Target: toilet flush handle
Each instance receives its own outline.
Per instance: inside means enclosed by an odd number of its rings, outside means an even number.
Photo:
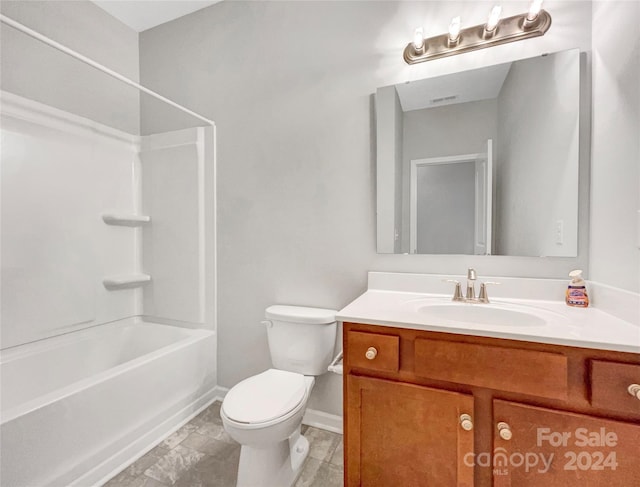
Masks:
[[[268,320],[265,320],[260,322],[268,328],[270,328],[274,325],[273,324],[272,322]]]

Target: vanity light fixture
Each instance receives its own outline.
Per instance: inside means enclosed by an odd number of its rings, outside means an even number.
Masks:
[[[544,35],[550,27],[552,22],[550,14],[542,8],[543,0],[533,0],[527,13],[501,19],[500,17],[502,9],[500,6],[494,6],[486,23],[460,30],[460,17],[455,17],[450,23],[448,33],[426,39],[423,38],[423,28],[416,29],[413,42],[409,43],[404,50],[404,60],[409,64],[414,64],[516,41]]]
[[[528,12],[524,22],[524,27],[526,28],[530,26],[537,21],[539,15],[542,7],[543,0],[533,0],[531,4]]]
[[[413,49],[417,54],[422,54],[426,51],[424,50],[425,44],[423,30],[421,26],[415,30],[414,34]]]
[[[450,47],[456,46],[460,38],[461,19],[459,15],[458,17],[453,18],[449,26],[448,45]]]
[[[502,11],[502,6],[497,5],[492,8],[489,16],[484,28],[483,34],[483,38],[487,39],[491,37],[496,33],[496,29],[499,22]]]

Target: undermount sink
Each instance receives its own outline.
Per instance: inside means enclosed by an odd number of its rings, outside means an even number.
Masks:
[[[518,310],[500,305],[468,303],[450,302],[448,303],[434,303],[422,304],[416,307],[416,311],[434,320],[445,320],[448,322],[458,322],[468,324],[521,327],[526,326],[544,326],[548,321],[536,313],[530,312],[527,310]]]

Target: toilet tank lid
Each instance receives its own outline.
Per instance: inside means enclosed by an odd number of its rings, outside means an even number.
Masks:
[[[284,305],[273,305],[266,308],[265,315],[266,319],[274,320],[307,324],[328,324],[336,322],[336,310],[318,308]]]

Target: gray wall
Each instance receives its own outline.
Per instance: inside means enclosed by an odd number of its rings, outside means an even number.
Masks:
[[[0,7],[1,13],[74,50],[136,81],[139,77],[138,33],[110,15],[90,1],[80,0],[58,0],[54,1],[24,0],[1,0]],[[6,24],[1,24],[4,30]]]
[[[220,3],[140,34],[141,82],[216,121],[218,140],[219,364],[219,383],[227,387],[270,366],[265,330],[259,324],[266,306],[274,302],[340,308],[365,290],[367,270],[384,270],[460,274],[473,265],[482,275],[517,275],[563,277],[575,264],[575,260],[475,256],[377,255],[375,247],[375,155],[370,97],[380,87],[575,47],[590,50],[591,5],[580,2],[553,2],[553,28],[543,37],[413,66],[405,65],[401,54],[416,25],[423,22],[428,36],[443,33],[451,18],[463,12],[467,23],[483,23],[493,2],[231,2]],[[341,379],[327,375],[319,380],[309,407],[333,413],[341,413]],[[509,2],[504,5],[505,17],[526,11],[529,2]]]
[[[376,132],[380,138],[376,141],[377,159],[391,161],[393,162],[377,170],[376,177],[377,204],[376,211],[376,227],[386,229],[386,232],[377,232],[377,249],[381,252],[400,252],[400,236],[402,221],[402,168],[402,148],[403,114],[399,98],[395,87],[390,86],[378,89],[375,99],[376,121]]]
[[[602,2],[593,4],[593,126],[590,219],[590,279],[637,292],[640,292],[640,236],[640,155],[640,31],[635,23],[640,16],[640,2]],[[618,37],[620,32],[625,32],[625,46],[621,50]]]
[[[386,164],[376,169],[376,228],[383,229],[377,232],[377,251],[383,253],[399,253],[408,251],[403,249],[403,173],[403,150],[404,112],[396,88],[392,86],[378,88],[375,96],[374,109],[375,113],[376,129],[371,138],[375,143],[377,160],[391,161],[391,164]],[[404,247],[408,248],[408,242],[404,242]]]
[[[578,244],[579,112],[580,101],[579,82],[580,66],[578,54],[574,51],[566,51],[548,56],[529,59],[513,64],[506,78],[498,98],[498,137],[496,165],[496,250],[500,255],[577,256]],[[558,222],[562,222],[563,232],[562,244],[557,242],[556,235]]]
[[[486,153],[488,139],[497,140],[497,101],[493,99],[446,105],[447,106],[408,111],[404,113],[403,152],[403,222],[402,247],[404,252],[409,252],[410,230],[410,174],[411,160],[426,158]],[[474,254],[473,235],[465,247],[470,251],[462,252],[460,246],[453,244],[449,252],[435,252],[442,254]],[[476,202],[472,202],[472,209]],[[473,234],[474,223],[471,228]]]
[[[140,97],[137,90],[3,23],[0,28],[2,50],[1,73],[1,86],[2,90],[28,98],[132,134],[139,134],[139,109]],[[134,80],[139,79],[138,34],[89,1],[8,1],[0,2],[0,11],[8,17]]]
[[[394,199],[392,208],[394,209],[394,229],[393,233],[394,241],[394,253],[398,253],[402,252],[403,216],[402,191],[403,189],[403,144],[402,144],[404,128],[404,113],[397,92],[394,87],[394,108],[395,130],[394,137],[395,141],[394,164],[394,176],[393,180],[394,186]],[[381,252],[378,247],[378,251]]]

